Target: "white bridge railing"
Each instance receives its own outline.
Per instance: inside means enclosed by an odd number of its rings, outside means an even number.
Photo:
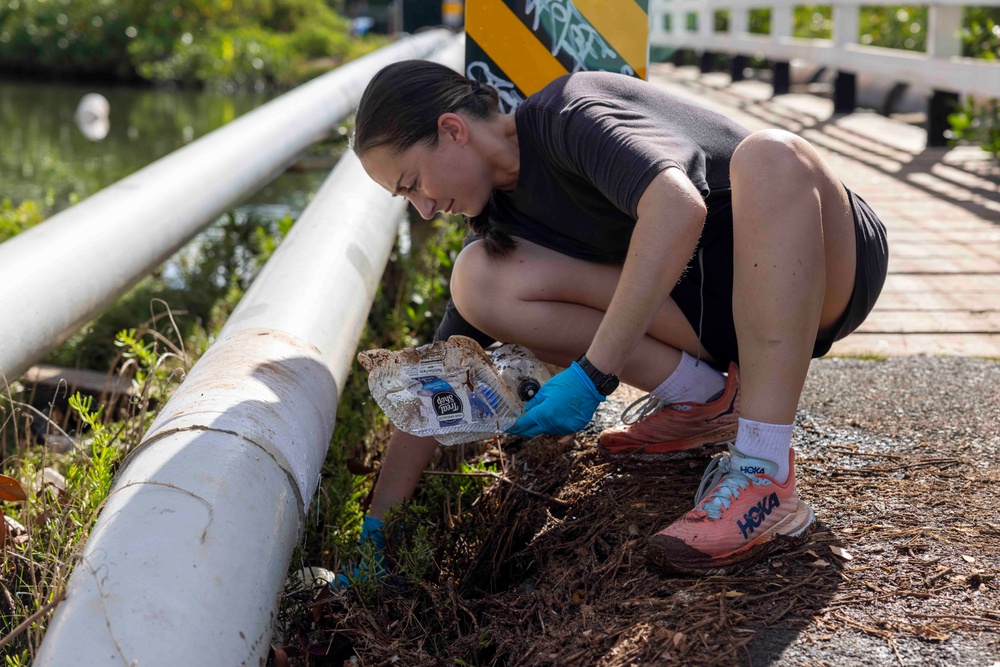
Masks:
[[[832,39],[806,39],[793,37],[794,7],[814,4],[793,0],[650,0],[650,45],[694,50],[705,53],[726,53],[737,57],[762,56],[787,67],[788,61],[798,60],[835,69],[844,76],[838,76],[836,96],[847,103],[838,103],[839,110],[847,111],[853,104],[854,75],[863,74],[881,77],[895,82],[928,87],[954,98],[958,94],[1000,98],[1000,62],[962,57],[960,33],[963,6],[997,6],[997,0],[934,0],[928,4],[926,53],[861,45],[859,41],[859,15],[862,6],[894,4],[885,0],[837,0],[815,4],[832,7]],[[770,9],[771,34],[766,35],[749,33],[750,9]],[[728,12],[728,32],[715,32],[715,14],[721,11]],[[776,93],[782,87],[776,70]]]

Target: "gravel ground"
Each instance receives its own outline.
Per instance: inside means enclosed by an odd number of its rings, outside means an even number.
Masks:
[[[849,616],[867,628],[842,631],[822,643],[809,642],[809,631],[786,640],[754,646],[755,663],[782,665],[829,664],[981,665],[991,667],[1000,662],[1000,598],[995,580],[976,586],[978,572],[989,578],[999,570],[998,541],[1000,534],[1000,496],[995,489],[1000,471],[1000,362],[980,359],[915,357],[871,361],[851,359],[825,359],[814,362],[802,396],[796,447],[802,455],[803,468],[819,457],[835,457],[837,468],[848,469],[872,464],[872,457],[850,455],[846,450],[856,448],[858,454],[888,454],[903,457],[894,461],[953,460],[954,464],[933,465],[907,473],[887,471],[884,484],[873,483],[871,493],[851,498],[854,505],[838,518],[838,509],[821,509],[806,474],[801,478],[802,495],[812,501],[821,520],[851,548],[852,535],[865,533],[867,519],[887,524],[896,512],[914,517],[917,529],[907,549],[917,555],[906,554],[897,547],[892,559],[897,570],[929,569],[952,568],[936,581],[953,581],[957,588],[932,594],[933,584],[925,585],[923,603],[900,604],[894,596],[886,596],[880,605],[851,604]],[[974,617],[994,619],[975,628],[956,625],[920,633],[918,613],[956,616],[952,619],[925,619],[921,622],[960,621]],[[941,483],[943,477],[958,477],[958,483],[980,478],[973,498],[952,492],[951,485]],[[911,484],[929,491],[893,498],[893,491]],[[905,591],[909,586],[892,586],[900,577],[886,572],[886,590]],[[947,534],[948,528],[965,528],[958,540]],[[901,626],[918,627],[917,632],[896,632]],[[863,561],[860,550],[853,562]],[[864,547],[878,552],[878,545]]]
[[[871,361],[848,359],[821,359],[813,362],[800,404],[800,411],[820,415],[830,423],[869,432],[880,438],[890,438],[925,455],[932,455],[935,449],[982,457],[982,465],[996,470],[1000,460],[1000,361],[962,358],[911,357]]]

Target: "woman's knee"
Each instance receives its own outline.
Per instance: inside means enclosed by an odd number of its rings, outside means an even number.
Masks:
[[[814,177],[817,171],[817,161],[818,155],[809,143],[797,135],[783,130],[770,129],[755,132],[744,139],[737,147],[731,159],[730,170],[734,185],[745,179],[762,177],[773,183],[791,184],[800,179],[804,181]]]
[[[482,241],[475,241],[464,248],[457,258],[453,267],[450,286],[452,298],[461,315],[471,324],[484,331],[488,331],[490,314],[499,299],[503,298],[505,281],[502,275],[507,259],[489,256]]]

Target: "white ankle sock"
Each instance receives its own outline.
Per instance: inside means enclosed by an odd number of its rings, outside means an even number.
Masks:
[[[726,377],[707,363],[703,361],[699,361],[682,351],[681,362],[672,374],[655,389],[651,393],[664,401],[671,403],[688,402],[703,403],[723,391],[726,385]]]
[[[787,480],[789,473],[789,453],[793,424],[783,425],[765,423],[739,418],[737,436],[735,442],[735,448],[741,453],[749,457],[760,458],[774,462],[778,467],[778,471],[774,477],[779,484],[784,484]]]

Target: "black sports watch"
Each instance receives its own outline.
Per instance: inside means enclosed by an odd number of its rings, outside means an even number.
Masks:
[[[577,361],[578,363],[594,383],[598,392],[604,396],[608,396],[616,390],[620,383],[619,378],[613,374],[606,374],[597,369],[586,357],[584,353]]]

